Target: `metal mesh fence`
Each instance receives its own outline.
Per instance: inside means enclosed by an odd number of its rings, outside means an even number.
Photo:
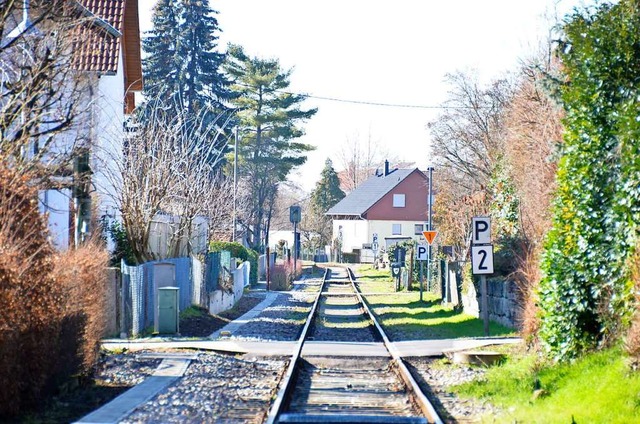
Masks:
[[[180,288],[179,308],[183,310],[194,304],[196,305],[205,306],[205,295],[209,290],[203,274],[203,265],[196,257],[182,257],[150,262],[137,266],[128,266],[123,261],[121,265],[123,294],[126,331],[133,336],[138,336],[153,325],[155,305],[154,298],[154,264],[172,264],[175,268],[175,286]],[[216,262],[212,259],[211,266]]]

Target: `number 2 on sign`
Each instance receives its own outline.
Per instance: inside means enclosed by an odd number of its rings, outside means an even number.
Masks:
[[[483,245],[481,246],[472,246],[472,273],[476,275],[493,274],[494,270],[493,261],[493,246],[489,245]]]
[[[480,250],[478,254],[482,257],[478,266],[478,269],[481,270],[487,270],[489,269],[485,266],[485,262],[487,257],[487,252],[484,250]]]

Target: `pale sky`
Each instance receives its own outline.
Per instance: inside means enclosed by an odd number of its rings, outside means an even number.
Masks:
[[[583,2],[579,0],[398,0],[394,1],[372,0],[210,0],[211,7],[219,12],[217,17],[221,30],[219,45],[223,52],[229,42],[242,45],[249,55],[267,58],[279,58],[282,68],[293,68],[291,90],[315,96],[366,102],[426,106],[438,106],[446,97],[448,87],[444,82],[445,75],[460,70],[476,69],[485,82],[517,69],[518,61],[536,48],[538,41],[546,38],[551,17],[563,14]],[[306,101],[305,108],[318,107],[318,112],[304,127],[306,134],[300,141],[316,146],[306,162],[291,178],[307,190],[313,189],[328,156],[336,169],[340,168],[340,150],[351,140],[360,140],[363,144],[369,137],[398,158],[415,163],[422,170],[430,164],[429,152],[430,136],[425,124],[434,119],[440,111],[435,109],[386,107],[338,102],[311,98]],[[150,30],[151,9],[157,0],[140,0],[141,30]]]

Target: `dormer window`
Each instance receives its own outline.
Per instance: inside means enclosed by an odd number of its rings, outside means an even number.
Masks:
[[[405,206],[405,194],[393,194],[393,207],[396,208],[404,208]]]

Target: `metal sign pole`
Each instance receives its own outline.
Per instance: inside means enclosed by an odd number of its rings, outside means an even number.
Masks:
[[[420,261],[419,275],[420,285],[420,302],[423,302],[423,261]]]
[[[294,240],[293,244],[294,244],[293,248],[294,254],[294,262],[293,260],[294,266],[294,275],[295,275],[297,268],[297,257],[298,253],[297,238],[297,221],[294,221]]]
[[[482,300],[482,311],[485,337],[489,337],[489,320],[488,301],[487,280],[485,275],[481,275],[480,278],[481,282]]]
[[[489,318],[488,295],[488,288],[486,276],[494,273],[493,254],[493,247],[491,244],[491,217],[486,217],[478,216],[472,218],[472,230],[471,251],[472,271],[473,275],[480,275],[481,305],[481,310],[485,336],[489,337]]]
[[[433,177],[433,172],[434,168],[430,166],[428,169],[429,173],[429,179],[428,202],[428,231],[432,231],[432,201],[433,197],[432,193],[433,187],[432,183]],[[431,289],[431,244],[430,242],[428,247],[427,268],[427,285],[430,291]]]

